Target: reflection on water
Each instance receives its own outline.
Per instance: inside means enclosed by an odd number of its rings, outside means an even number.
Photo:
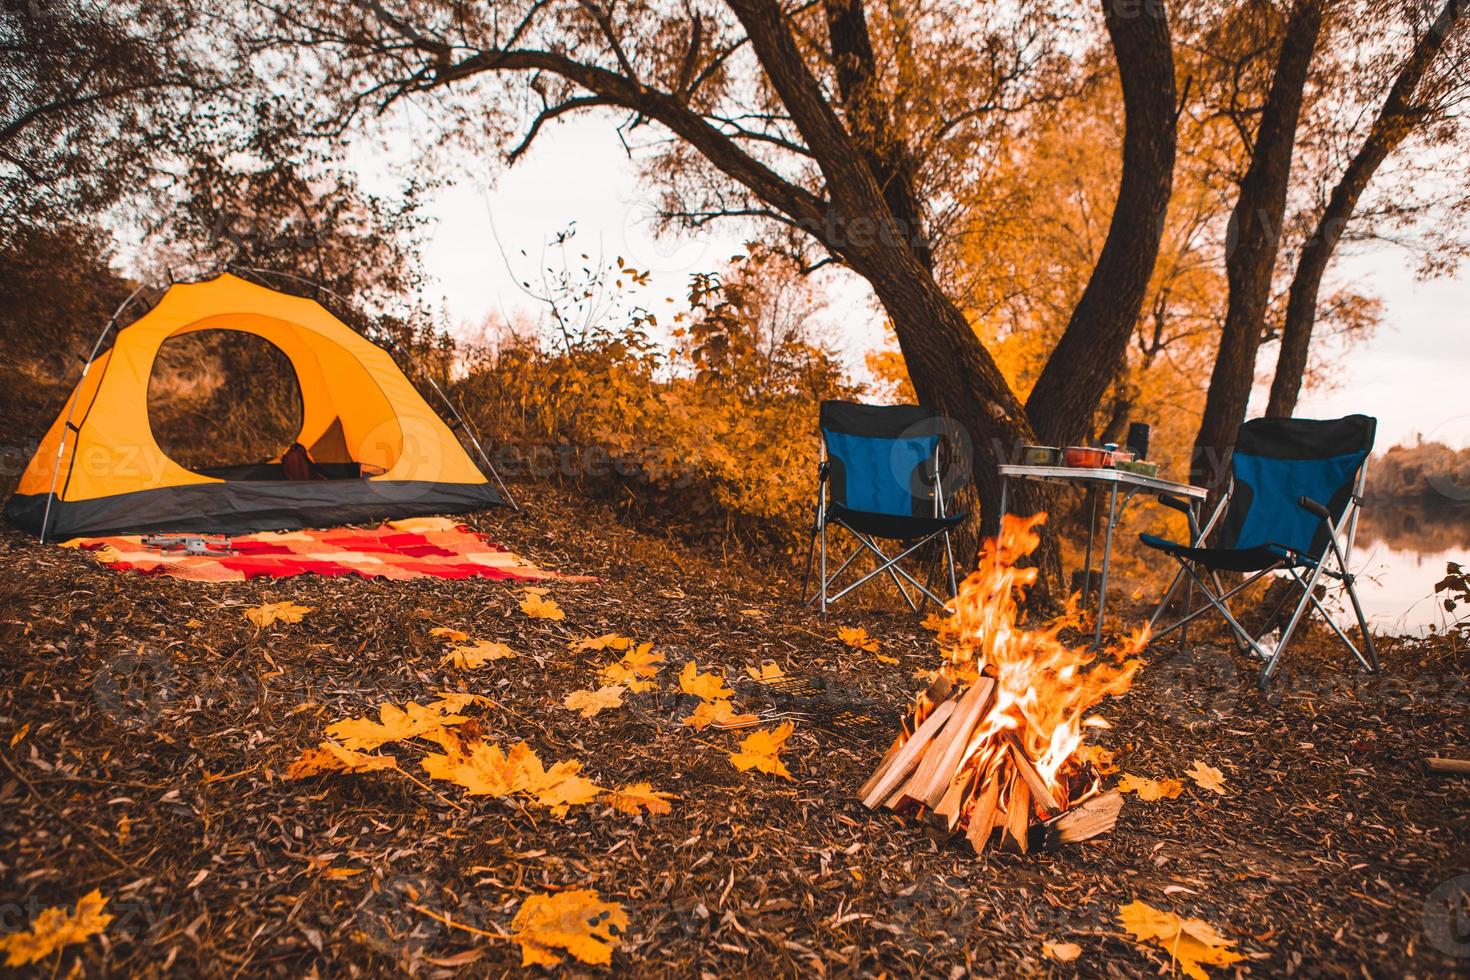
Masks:
[[[1433,596],[1434,585],[1443,577],[1448,561],[1470,567],[1470,508],[1434,508],[1372,501],[1364,508],[1351,565],[1360,576],[1359,593],[1372,624],[1386,631],[1400,633],[1424,633],[1430,625],[1444,627],[1452,617],[1442,609],[1441,599]]]

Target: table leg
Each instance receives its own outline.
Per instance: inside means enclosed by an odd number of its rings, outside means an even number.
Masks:
[[[1087,490],[1090,510],[1088,536],[1084,564],[1084,574],[1082,582],[1081,602],[1085,605],[1091,593],[1093,580],[1091,576],[1094,547],[1095,530],[1097,519],[1097,490],[1095,486],[1089,486]]]
[[[1003,476],[1000,489],[999,512],[997,523],[997,529],[1003,522],[1003,518],[1007,512],[1008,486],[1009,476]]]
[[[1110,567],[1111,548],[1114,525],[1116,521],[1118,490],[1115,482],[1109,492],[1109,503],[1099,584],[1094,647],[1101,647],[1102,641],[1106,596]]]

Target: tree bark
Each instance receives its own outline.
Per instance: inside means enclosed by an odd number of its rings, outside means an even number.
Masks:
[[[1289,417],[1294,413],[1307,365],[1321,283],[1337,245],[1362,196],[1379,167],[1410,133],[1414,132],[1430,113],[1430,107],[1414,98],[1427,71],[1457,25],[1464,22],[1465,0],[1448,0],[1433,23],[1418,40],[1408,60],[1401,69],[1364,142],[1335,186],[1312,234],[1303,247],[1290,288],[1277,365],[1266,414],[1273,417]]]
[[[1279,247],[1295,141],[1305,85],[1321,27],[1323,0],[1297,0],[1290,12],[1271,85],[1261,113],[1250,162],[1240,184],[1240,194],[1232,216],[1226,263],[1229,294],[1226,317],[1192,457],[1191,480],[1198,486],[1217,486],[1226,471],[1226,464],[1244,418],[1255,375],[1255,362],[1261,341],[1274,267]]]
[[[1094,416],[1110,384],[1115,381],[1143,304],[1159,251],[1172,187],[1177,138],[1177,99],[1171,37],[1166,13],[1161,0],[1140,4],[1130,0],[1103,0],[1104,15],[1121,77],[1126,119],[1121,182],[1107,237],[1094,270],[1058,344],[1050,356],[1027,402],[1027,412],[1037,436],[1046,444],[1062,446],[1078,442],[1093,429]]]

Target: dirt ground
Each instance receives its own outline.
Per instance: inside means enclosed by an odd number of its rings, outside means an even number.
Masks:
[[[1470,657],[1464,642],[1383,640],[1384,675],[1359,677],[1321,634],[1299,647],[1270,697],[1257,693],[1252,672],[1215,636],[1151,650],[1132,692],[1101,707],[1114,728],[1096,736],[1135,775],[1180,777],[1196,758],[1225,771],[1227,796],[1189,785],[1177,800],[1128,802],[1114,834],[1052,854],[973,854],[891,814],[871,814],[853,799],[938,652],[915,617],[854,608],[823,620],[790,602],[798,585],[768,569],[720,561],[620,525],[612,513],[565,492],[539,490],[534,514],[485,513],[470,522],[544,567],[599,576],[597,584],[553,584],[565,621],[532,620],[519,612],[515,588],[490,581],[396,583],[310,578],[210,585],[112,572],[81,555],[0,531],[0,931],[19,929],[38,912],[100,887],[117,917],[105,934],[40,965],[42,974],[79,965],[87,975],[496,975],[521,971],[518,947],[446,927],[414,905],[498,933],[529,893],[587,887],[625,907],[630,923],[612,969],[636,975],[1142,976],[1169,970],[1168,954],[1129,941],[1117,909],[1135,899],[1215,924],[1249,959],[1213,975],[1427,977],[1470,972],[1470,936],[1432,911],[1470,866],[1470,779],[1426,776],[1423,757],[1470,749]],[[482,692],[495,703],[471,711],[503,743],[527,739],[547,761],[576,757],[599,786],[645,780],[679,796],[670,815],[631,817],[594,803],[565,817],[383,773],[286,782],[281,774],[330,722],[444,690]],[[724,754],[740,736],[682,727],[689,705],[672,677],[688,658],[738,679],[746,666],[773,661],[818,692],[796,697],[737,682],[737,705],[797,725],[783,757],[794,779],[736,771]],[[667,658],[661,689],[588,721],[559,704],[569,691],[590,686],[607,653],[568,651],[568,641],[613,630],[654,644]],[[468,673],[441,666],[434,625],[509,644],[521,655]],[[288,599],[316,608],[301,623],[258,629],[242,618],[243,607]],[[864,625],[897,665],[836,642],[836,625]],[[1078,943],[1083,954],[1067,965],[1042,958],[1042,940]],[[881,724],[849,729],[832,721],[841,709],[874,715]]]

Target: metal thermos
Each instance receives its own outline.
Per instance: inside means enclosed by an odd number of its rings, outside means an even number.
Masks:
[[[1141,461],[1147,459],[1151,430],[1150,424],[1133,421],[1129,427],[1126,440],[1126,447],[1133,452],[1136,459]]]

